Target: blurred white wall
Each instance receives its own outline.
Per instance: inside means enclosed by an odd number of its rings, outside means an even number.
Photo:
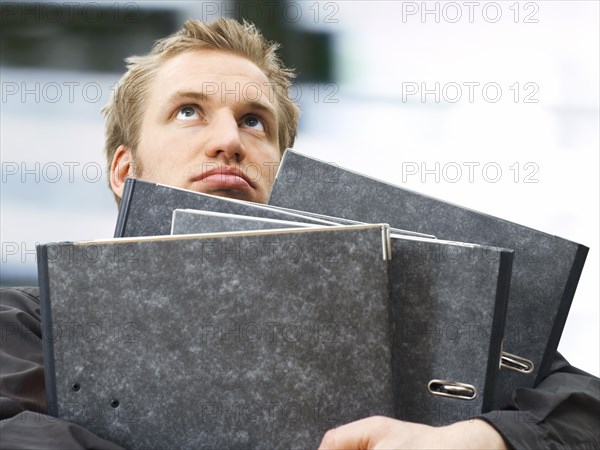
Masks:
[[[287,16],[272,20],[289,20],[297,26],[328,31],[335,37],[336,83],[299,85],[294,92],[303,110],[302,125],[295,149],[397,184],[585,244],[590,251],[559,349],[577,367],[598,375],[600,350],[598,264],[599,198],[599,2],[584,1],[481,2],[470,11],[468,2],[313,1],[292,2]],[[102,172],[103,122],[99,112],[120,74],[46,72],[2,67],[0,74],[2,86],[0,141],[2,168],[2,275],[35,272],[34,244],[40,242],[111,237],[117,212]],[[226,11],[226,2],[151,2],[170,5],[198,18],[211,19]],[[431,91],[422,98],[423,87]]]

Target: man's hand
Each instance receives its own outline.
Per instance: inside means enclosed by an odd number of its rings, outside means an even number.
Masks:
[[[465,421],[442,427],[436,427],[415,423],[405,422],[385,417],[376,416],[350,423],[328,431],[324,436],[318,450],[357,449],[363,450],[380,449],[499,449],[508,450],[504,440],[492,426],[482,420]]]

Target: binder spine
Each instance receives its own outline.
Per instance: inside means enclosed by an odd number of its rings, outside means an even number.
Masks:
[[[126,179],[120,206],[119,208],[117,220],[115,230],[114,237],[125,237],[125,229],[130,206],[131,202],[131,198],[135,187],[136,181],[137,180],[130,178]]]
[[[58,418],[58,411],[56,391],[56,385],[53,342],[54,343],[53,329],[48,269],[48,263],[47,246],[42,245],[37,247],[38,269],[38,274],[40,294],[40,303],[42,322],[42,338],[44,369],[45,386],[48,414]]]
[[[511,251],[502,251],[500,255],[498,280],[497,284],[493,323],[490,338],[490,344],[488,362],[486,373],[486,381],[483,394],[482,411],[484,413],[492,410],[495,402],[495,393],[498,377],[502,351],[502,344],[504,333],[508,303],[514,253]]]
[[[535,381],[535,385],[542,381],[548,372],[555,357],[555,355],[567,318],[583,268],[585,262],[588,254],[589,248],[583,245],[578,245],[574,260],[561,300],[546,348]]]

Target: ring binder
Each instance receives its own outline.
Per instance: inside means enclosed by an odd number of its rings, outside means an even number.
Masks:
[[[422,194],[355,172],[336,166],[336,183],[316,182],[306,177],[295,177],[291,183],[289,173],[331,170],[331,164],[287,149],[282,159],[269,200],[270,205],[372,223],[387,223],[393,228],[407,229],[434,235],[441,240],[467,242],[515,250],[511,278],[504,337],[507,349],[515,353],[502,358],[501,366],[512,370],[500,370],[493,408],[500,409],[507,405],[514,390],[520,387],[533,387],[546,376],[553,361],[588,251],[586,246],[509,221]],[[524,338],[522,330],[532,330],[531,323],[535,323],[536,329],[533,336]],[[529,359],[514,357],[523,354]]]
[[[47,402],[52,415],[74,422],[123,447],[133,449],[204,448],[316,448],[326,430],[363,417],[375,415],[394,416],[393,316],[389,293],[389,263],[381,257],[386,251],[387,225],[354,225],[348,226],[247,231],[57,243],[38,246],[42,320],[45,365]]]

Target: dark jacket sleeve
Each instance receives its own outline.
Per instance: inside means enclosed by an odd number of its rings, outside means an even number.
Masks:
[[[78,425],[60,420],[47,415],[42,350],[39,292],[37,288],[1,288],[0,293],[0,449],[85,449],[89,448],[106,449],[120,449],[122,448],[95,435]]]
[[[522,388],[515,391],[507,408],[501,411],[493,411],[480,417],[496,428],[510,447],[517,449],[564,449],[583,450],[600,449],[600,379],[570,365],[558,352],[548,375],[536,388]]]

